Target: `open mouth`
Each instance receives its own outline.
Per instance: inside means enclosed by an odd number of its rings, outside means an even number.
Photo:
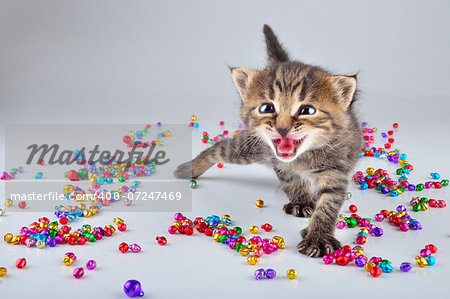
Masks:
[[[276,153],[279,158],[286,160],[288,160],[294,157],[303,142],[305,137],[304,137],[300,139],[295,139],[284,137],[283,137],[276,139],[272,139],[272,142],[276,150]]]

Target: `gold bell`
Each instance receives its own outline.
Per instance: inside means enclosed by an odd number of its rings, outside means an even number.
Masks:
[[[254,234],[258,233],[259,229],[257,226],[251,226],[249,229],[249,231],[253,234]]]
[[[9,198],[5,200],[5,207],[8,207],[6,208],[11,207],[12,207],[13,203],[13,201]]]
[[[283,242],[285,241],[281,241],[277,243],[278,247],[278,248],[283,249],[287,248],[286,247],[285,243]]]
[[[231,219],[230,215],[224,214],[226,215],[223,215],[222,219],[226,219],[231,220]]]
[[[62,260],[63,263],[67,266],[68,266],[72,265],[74,261],[72,257],[68,256],[65,256]]]
[[[366,262],[365,269],[367,272],[370,272],[371,269],[376,266],[376,264],[372,262],[368,262],[367,264]]]
[[[278,236],[274,236],[272,239],[272,242],[276,244],[280,242],[284,242],[284,239],[282,237]]]
[[[295,269],[292,269],[288,270],[286,274],[289,279],[296,279],[298,274],[296,270]]]
[[[220,240],[220,237],[223,236],[219,233],[215,233],[213,237],[213,239],[217,242],[221,241]]]
[[[119,223],[124,223],[124,220],[120,218],[114,218],[113,221],[116,225],[121,224]]]
[[[0,267],[0,277],[3,277],[7,275],[7,269],[3,267]]]
[[[416,259],[416,264],[420,267],[424,268],[428,266],[428,261],[423,257],[421,257],[417,256]]]
[[[254,265],[259,262],[259,258],[258,258],[254,256],[251,256],[247,258],[247,263],[251,265]]]
[[[264,201],[262,200],[257,200],[255,203],[255,204],[258,208],[262,208],[264,205]]]
[[[11,243],[11,241],[13,237],[14,236],[10,233],[8,233],[4,235],[4,241],[7,243]]]
[[[20,236],[13,236],[11,240],[11,244],[16,245],[20,243]]]
[[[239,253],[243,256],[247,256],[250,252],[251,251],[247,248],[243,247],[239,249]]]

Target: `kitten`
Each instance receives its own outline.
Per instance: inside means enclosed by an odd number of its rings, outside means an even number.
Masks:
[[[197,178],[217,162],[240,164],[260,163],[273,168],[289,201],[283,208],[286,213],[299,217],[311,217],[310,223],[301,233],[303,239],[297,246],[299,252],[315,257],[322,256],[342,247],[334,237],[334,231],[339,211],[345,199],[350,172],[358,160],[361,142],[360,127],[352,105],[355,101],[356,76],[335,76],[318,67],[291,60],[270,27],[265,24],[264,31],[268,57],[268,65],[262,70],[253,70],[242,68],[232,68],[232,77],[242,99],[241,110],[241,117],[247,129],[238,135],[218,142],[201,153],[192,161],[179,165],[174,174],[178,178]]]

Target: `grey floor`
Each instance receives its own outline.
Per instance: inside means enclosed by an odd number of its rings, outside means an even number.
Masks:
[[[360,100],[358,106],[361,118],[384,132],[396,121],[400,124],[396,137],[396,146],[406,152],[414,169],[411,182],[424,182],[432,170],[448,178],[450,162],[448,154],[450,93],[449,79],[448,2],[379,1],[375,4],[356,1],[297,2],[239,1],[216,4],[206,1],[179,1],[177,5],[156,1],[136,1],[132,4],[114,1],[96,3],[75,1],[30,1],[26,4],[15,1],[1,1],[0,6],[0,42],[3,46],[0,58],[0,120],[2,145],[5,125],[23,123],[42,124],[77,123],[187,123],[191,114],[199,116],[200,130],[192,133],[193,155],[204,148],[199,138],[202,131],[218,132],[218,122],[224,120],[231,129],[238,123],[238,99],[227,70],[226,64],[260,68],[264,62],[262,24],[269,23],[293,55],[307,62],[326,66],[335,73],[359,73]],[[200,181],[200,187],[193,191],[193,211],[185,214],[191,217],[229,214],[236,225],[246,228],[268,222],[274,226],[273,234],[261,232],[261,236],[282,235],[288,248],[263,259],[258,266],[248,266],[242,256],[203,236],[168,236],[167,229],[174,213],[104,213],[85,222],[101,226],[118,216],[126,219],[130,231],[90,246],[79,247],[61,246],[48,251],[0,243],[0,266],[8,267],[9,275],[0,279],[0,297],[30,298],[43,293],[47,298],[68,297],[124,298],[121,285],[129,278],[141,280],[147,298],[172,298],[180,295],[222,298],[232,296],[285,297],[316,296],[320,298],[358,296],[368,297],[396,296],[445,298],[450,290],[448,279],[450,272],[450,240],[448,208],[430,210],[416,215],[425,228],[421,231],[400,232],[386,223],[381,224],[386,234],[380,238],[370,237],[365,247],[367,255],[384,257],[392,261],[395,271],[375,279],[356,266],[323,265],[321,260],[308,258],[296,252],[300,231],[308,221],[283,214],[281,208],[287,200],[278,187],[274,173],[260,165],[241,166],[225,165],[224,169],[211,168]],[[400,204],[407,204],[415,192],[395,198],[381,195],[372,190],[362,191],[350,184],[353,198],[342,207],[343,214],[350,204],[356,204],[362,216],[372,217],[382,209],[393,209]],[[99,267],[79,281],[71,278],[71,270],[60,263],[66,251],[75,251],[81,260],[96,259]],[[414,262],[414,257],[429,242],[439,247],[436,266],[423,269],[415,266],[410,273],[400,273],[397,266],[404,261]],[[0,218],[0,235],[13,231],[49,213],[8,213]],[[252,272],[259,267],[275,269],[280,275],[274,280],[254,281]],[[115,249],[121,241],[139,243],[143,249],[142,253],[122,255]],[[363,170],[370,166],[395,170],[394,166],[372,158],[363,158],[355,170]],[[353,244],[357,230],[347,229],[335,233],[342,244]],[[448,200],[449,189],[422,191],[423,196]],[[14,270],[14,261],[20,257],[27,257],[30,266],[23,270]],[[0,149],[0,169],[17,165],[15,161],[6,161],[3,145]],[[292,281],[285,278],[285,271],[291,268],[298,269],[299,279]],[[165,247],[156,246],[154,237],[165,234],[170,243]],[[253,203],[262,198],[268,206],[258,210]]]

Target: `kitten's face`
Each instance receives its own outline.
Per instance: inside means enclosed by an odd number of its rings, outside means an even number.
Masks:
[[[244,69],[233,69],[233,77],[242,98],[241,116],[248,129],[253,131],[271,147],[276,158],[284,162],[291,162],[307,150],[324,146],[334,137],[337,131],[346,126],[347,122],[347,110],[352,100],[356,85],[356,78],[343,76],[332,76],[319,68],[306,65],[299,62],[289,62],[270,66],[261,71],[255,71]]]

